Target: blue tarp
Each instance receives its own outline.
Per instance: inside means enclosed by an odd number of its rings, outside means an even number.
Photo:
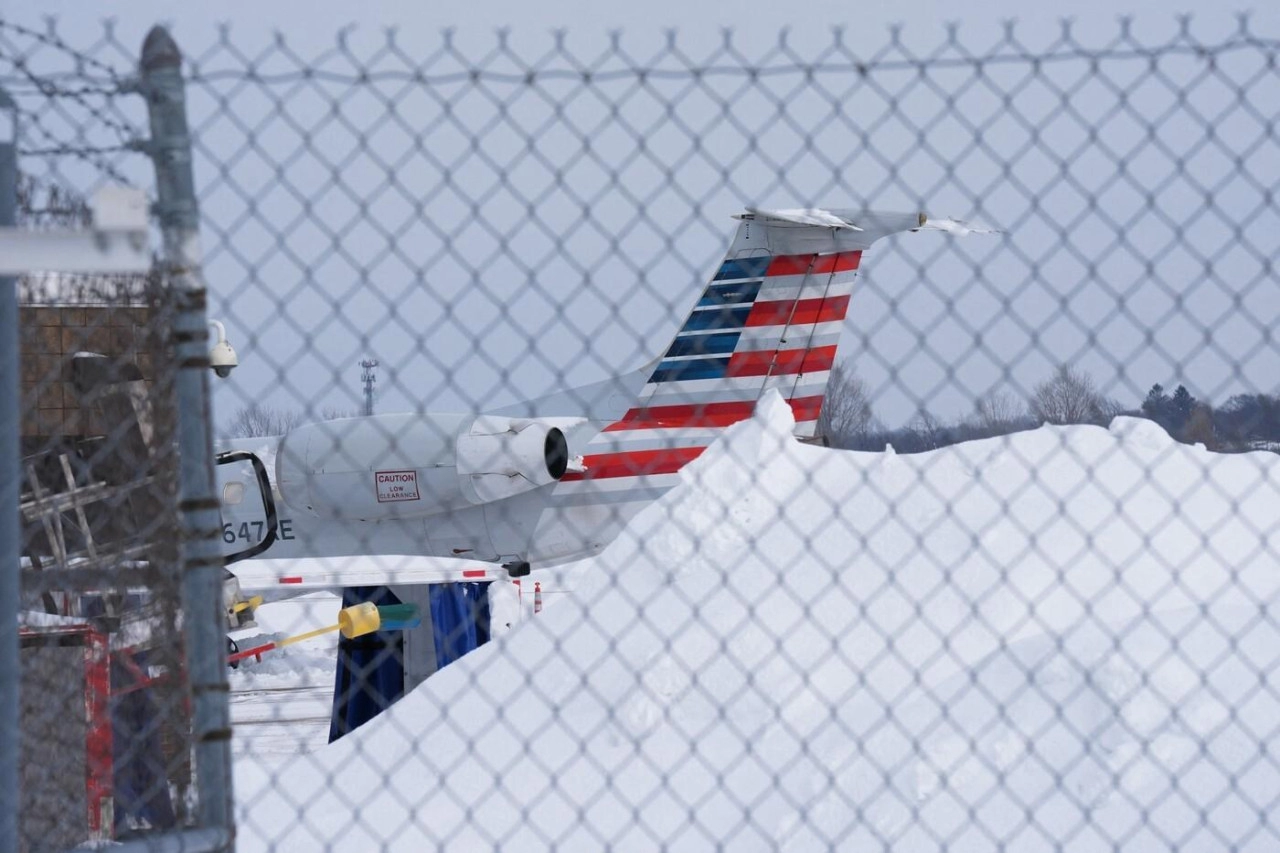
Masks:
[[[380,632],[351,640],[342,637],[339,642],[333,709],[329,739],[333,742],[371,719],[404,694],[403,631]],[[431,622],[438,670],[489,640],[488,583],[433,584],[429,589]],[[366,601],[382,606],[402,603],[387,587],[358,587],[344,589],[343,608]]]
[[[137,687],[138,672],[147,673],[147,652],[132,653],[134,668],[126,667],[120,659],[131,654],[127,651],[114,654],[110,666],[111,696],[110,705],[113,745],[114,838],[125,838],[130,829],[136,827],[171,828],[176,824],[171,801],[161,731],[164,716],[151,689]]]
[[[430,586],[430,609],[437,668],[442,668],[488,641],[489,637],[489,613],[487,593],[488,583],[453,583]]]
[[[371,719],[398,699],[404,692],[403,631],[378,632],[351,640],[341,636],[339,642],[332,715],[329,741],[333,742]],[[343,608],[367,601],[383,606],[402,603],[385,587],[356,587],[344,589],[342,604]]]

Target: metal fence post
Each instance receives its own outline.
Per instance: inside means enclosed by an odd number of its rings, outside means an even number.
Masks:
[[[19,777],[19,706],[20,660],[18,646],[19,579],[21,546],[19,542],[20,460],[20,403],[18,325],[18,307],[15,277],[0,277],[0,719],[8,721],[0,735],[0,778],[15,786]],[[0,88],[0,228],[16,225],[16,205],[17,164],[16,151],[17,117],[15,104],[7,92]],[[10,795],[0,799],[0,849],[18,850],[18,799],[16,789],[10,788]]]
[[[141,53],[141,85],[148,102],[150,133],[149,153],[155,165],[158,215],[162,231],[165,271],[175,306],[173,333],[177,363],[176,387],[179,470],[183,620],[188,677],[192,693],[193,735],[200,826],[233,832],[228,691],[225,658],[224,618],[221,606],[223,564],[216,536],[220,528],[219,506],[215,496],[209,404],[206,292],[200,269],[199,217],[194,183],[180,51],[167,30],[157,26],[147,34]]]

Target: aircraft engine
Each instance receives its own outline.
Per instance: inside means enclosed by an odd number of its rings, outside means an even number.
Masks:
[[[500,416],[402,414],[340,419],[297,427],[282,438],[276,457],[277,484],[284,502],[292,508],[328,518],[372,520],[426,516],[499,500],[558,481],[569,470],[580,469],[580,461],[572,458],[565,431],[583,422],[576,418],[515,418]]]

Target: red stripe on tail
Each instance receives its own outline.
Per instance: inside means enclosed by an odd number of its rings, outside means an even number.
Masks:
[[[808,273],[816,255],[780,255],[774,257],[765,272],[766,277],[776,276],[801,275]]]
[[[755,302],[745,322],[745,327],[753,327],[783,325],[798,325],[832,321],[842,321],[845,317],[850,298],[847,294],[841,296],[766,302]]]
[[[858,251],[823,255],[818,255],[811,272],[817,274],[837,273],[857,270],[862,252]]]
[[[805,374],[830,370],[835,358],[837,347],[832,345],[808,350],[792,350],[745,352],[734,353],[731,357],[726,372],[726,377]]]
[[[858,268],[862,251],[820,255],[790,255],[774,256],[765,273],[765,277],[772,276],[798,275],[811,274],[816,275],[852,271]]]

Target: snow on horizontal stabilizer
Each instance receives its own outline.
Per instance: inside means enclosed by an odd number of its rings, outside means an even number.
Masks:
[[[1003,232],[997,229],[993,229],[952,218],[936,219],[922,217],[923,221],[920,228],[914,230],[933,230],[946,232],[959,236],[966,236],[972,234],[998,234]]]
[[[851,221],[830,210],[815,208],[806,208],[771,210],[752,208],[746,208],[749,214],[771,218],[803,225],[809,225],[839,228],[857,231],[863,230]]]

